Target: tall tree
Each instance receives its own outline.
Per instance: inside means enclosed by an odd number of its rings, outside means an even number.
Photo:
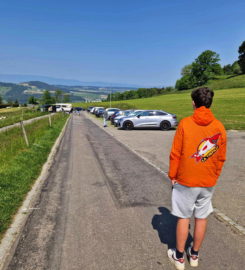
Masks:
[[[36,105],[34,104],[38,104],[37,100],[34,96],[30,96],[28,99],[28,103],[31,104]]]
[[[19,101],[16,99],[13,105],[15,107],[19,107]]]
[[[229,75],[233,74],[233,69],[231,64],[226,64],[228,65],[224,65],[223,68],[224,74]]]
[[[192,64],[190,64],[185,66],[184,66],[181,71],[181,75],[183,76],[187,75],[191,75],[192,71]]]
[[[231,68],[232,67],[233,74],[234,74],[238,75],[242,73],[242,71],[240,65],[239,66],[238,61],[236,61],[232,64]]]
[[[60,103],[62,101],[63,97],[63,91],[58,89],[55,91],[55,99],[56,103]]]
[[[64,94],[63,97],[63,102],[65,103],[70,102],[70,95],[68,94]]]
[[[239,48],[238,53],[239,53],[239,57],[237,58],[239,58],[238,63],[240,66],[242,73],[245,74],[245,41],[243,41],[243,42]]]
[[[1,95],[0,96],[0,104],[2,104],[3,103],[3,99]]]
[[[54,98],[53,98],[48,90],[45,90],[42,97],[41,102],[42,100],[42,104],[51,104],[55,103],[55,102]]]
[[[198,56],[195,60],[192,65],[192,75],[195,77],[197,86],[203,85],[204,84],[215,75],[219,75],[222,73],[222,69],[219,63],[218,63],[220,60],[219,55],[215,52],[210,50],[206,50]]]

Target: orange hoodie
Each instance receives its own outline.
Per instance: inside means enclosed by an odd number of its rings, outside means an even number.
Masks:
[[[191,187],[211,187],[215,185],[222,169],[223,164],[226,158],[226,133],[223,124],[215,118],[210,109],[203,106],[195,109],[194,114],[181,120],[176,131],[170,155],[170,160],[169,177],[171,180],[175,180],[180,184]]]

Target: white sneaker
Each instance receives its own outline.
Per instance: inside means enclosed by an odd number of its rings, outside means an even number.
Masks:
[[[197,255],[192,255],[191,252],[191,248],[190,246],[187,250],[187,254],[190,264],[192,267],[196,267],[198,266],[198,262],[199,256]]]
[[[174,249],[169,249],[167,253],[170,261],[174,264],[177,270],[184,270],[185,268],[185,262],[184,258],[177,259],[176,256],[176,250]]]

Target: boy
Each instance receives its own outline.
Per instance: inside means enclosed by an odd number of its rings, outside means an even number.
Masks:
[[[189,231],[189,224],[191,216],[194,214],[195,222],[193,246],[187,248],[187,256],[189,257],[190,265],[194,267],[198,266],[199,251],[205,235],[207,224],[207,217],[213,210],[211,200],[215,186],[225,160],[226,152],[226,133],[224,127],[221,122],[216,119],[209,108],[211,106],[214,94],[209,88],[203,87],[193,91],[191,95],[193,102],[194,114],[181,120],[176,131],[170,155],[170,159],[169,178],[171,179],[173,187],[172,196],[172,214],[178,217],[176,232],[176,249],[168,249],[168,257],[178,270],[183,270],[185,267],[184,250]]]

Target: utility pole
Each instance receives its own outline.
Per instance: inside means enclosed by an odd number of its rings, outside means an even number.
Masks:
[[[111,107],[111,90],[110,92],[110,109]]]

